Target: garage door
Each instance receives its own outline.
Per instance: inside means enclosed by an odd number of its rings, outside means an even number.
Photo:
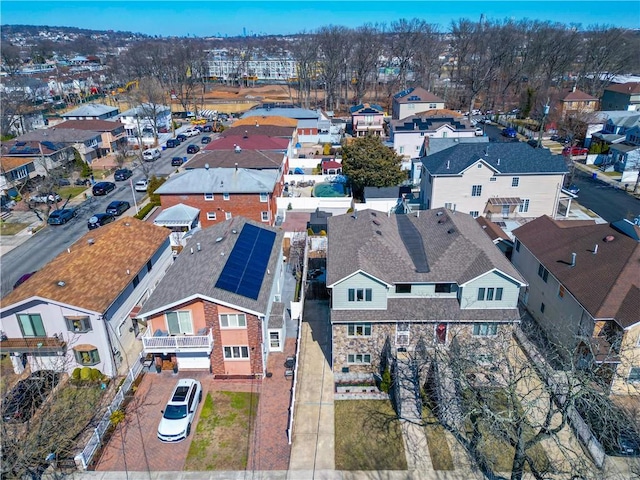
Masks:
[[[197,354],[188,354],[190,355],[182,354],[182,355],[178,353],[177,356],[178,370],[205,370],[209,371],[210,367],[210,360],[209,356],[205,353],[199,355]]]

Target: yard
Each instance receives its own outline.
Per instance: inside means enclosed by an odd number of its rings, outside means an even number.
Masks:
[[[440,470],[451,471],[455,469],[450,449],[447,441],[445,428],[441,425],[428,407],[423,407],[423,417],[426,422],[425,431],[430,455],[433,465],[434,470]]]
[[[344,400],[335,402],[335,466],[337,470],[406,470],[407,466],[400,424],[390,403],[385,400]]]
[[[247,466],[251,433],[255,426],[255,420],[258,403],[258,394],[242,392],[211,391],[206,396],[194,436],[189,449],[184,469],[194,471],[219,470],[245,470]]]
[[[16,222],[10,222],[0,221],[0,235],[6,235],[8,236],[15,235],[29,226],[29,224]]]

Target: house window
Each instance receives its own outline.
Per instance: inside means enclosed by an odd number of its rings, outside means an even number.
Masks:
[[[519,185],[519,177],[513,177],[512,180],[512,187],[518,187]]]
[[[261,220],[264,222],[268,222],[269,220],[269,213],[268,211],[265,211],[261,212]]]
[[[515,249],[518,253],[520,250],[520,245],[521,245],[520,241],[516,239],[515,242]]]
[[[260,202],[265,203],[268,201],[268,194],[266,193],[260,193]]]
[[[271,332],[269,333],[270,343],[270,348],[280,348],[280,336],[279,332]]]
[[[216,212],[207,212],[207,220],[216,220]]]
[[[477,218],[479,215],[479,211],[470,211],[470,216],[471,214],[472,218]]]
[[[435,331],[436,335],[436,342],[440,344],[444,344],[446,343],[447,333],[447,324],[443,323],[439,323],[441,324],[438,324]]]
[[[640,382],[640,367],[631,367],[628,378],[628,382]]]
[[[147,272],[151,272],[153,265],[151,260],[149,260],[146,265],[147,271]]]
[[[524,213],[528,212],[529,208],[530,200],[528,199],[522,199],[522,203],[519,206],[519,211],[520,213]]]
[[[140,276],[136,275],[133,280],[133,287],[135,288],[139,285],[140,281],[139,277]]]
[[[411,289],[412,285],[410,284],[396,284],[395,289],[396,293],[402,294],[406,294],[411,293]]]
[[[45,337],[46,333],[44,328],[42,319],[40,314],[18,314],[17,316],[19,325],[22,333],[23,337]]]
[[[364,301],[368,301],[366,302],[372,301],[372,289],[364,289],[360,288],[356,289],[350,288],[352,289],[348,289],[348,302],[359,301],[357,302]]]
[[[367,337],[371,336],[371,323],[352,323],[348,325],[348,336],[352,337],[357,336],[367,336]]]
[[[497,324],[493,323],[478,323],[473,325],[473,336],[495,336],[497,333]]]
[[[492,301],[494,298],[494,288],[487,288],[486,300],[488,301]]]
[[[484,301],[485,297],[485,288],[480,287],[482,288],[478,288],[478,292],[477,299],[479,301]]]
[[[245,314],[220,314],[219,316],[220,320],[220,324],[222,328],[246,328],[246,318]]]
[[[229,201],[230,199],[230,195],[227,191],[227,193],[223,193],[223,200],[225,201]]]
[[[370,364],[371,362],[371,355],[369,354],[363,354],[358,353],[354,354],[348,354],[347,357],[347,362],[351,364]]]
[[[559,285],[558,293],[558,297],[563,298],[564,298],[566,291],[565,292],[565,287],[563,285]]]
[[[226,220],[230,220],[232,217],[232,216],[231,212],[225,212],[225,218]]]
[[[501,287],[495,288],[491,287],[487,288],[482,288],[478,288],[478,293],[477,300],[480,301],[494,301],[492,300],[500,301],[502,300],[503,292],[503,288]]]
[[[400,146],[399,151],[400,154],[403,154],[404,152],[404,146]]]
[[[493,182],[497,181],[497,178],[494,176],[489,179],[490,182]]]
[[[64,316],[68,331],[78,333],[82,333],[87,332],[91,330],[91,324],[90,320],[88,316],[70,316],[65,318]]]
[[[542,264],[539,264],[538,272],[538,276],[543,279],[544,282],[547,283],[548,279],[549,272],[548,271]]]
[[[204,196],[204,200],[209,201],[213,201],[214,199],[214,194],[212,193],[205,193]]]
[[[473,185],[472,188],[472,195],[473,197],[477,197],[481,196],[482,188],[482,186],[480,185]]]
[[[410,330],[410,324],[407,322],[396,323],[396,345],[401,346],[409,346]]]
[[[226,360],[231,359],[249,359],[249,350],[247,346],[225,346],[223,350],[224,350],[224,357]]]
[[[454,211],[456,210],[456,204],[454,203],[446,203],[445,202],[444,207],[449,210]]]
[[[172,311],[165,314],[168,331],[170,335],[176,335],[193,334],[193,325],[189,311]]]
[[[79,347],[74,348],[74,354],[76,362],[81,365],[86,366],[92,366],[100,363],[100,357],[97,348],[91,345],[84,345]]]
[[[429,103],[429,109],[433,109],[437,108],[437,105],[435,103],[431,103],[430,105]]]
[[[503,288],[501,287],[497,287],[499,288],[496,288],[495,300],[497,301],[501,301],[502,300],[503,292]]]
[[[435,293],[451,293],[453,290],[453,285],[455,284],[449,283],[437,283],[439,284],[435,284]]]
[[[541,303],[540,310],[541,313],[544,313],[545,311],[545,304],[543,303]]]

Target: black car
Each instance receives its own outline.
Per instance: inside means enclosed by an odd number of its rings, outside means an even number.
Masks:
[[[108,213],[98,213],[90,217],[88,221],[87,225],[90,230],[95,229],[112,222],[115,220],[114,216]]]
[[[538,140],[535,139],[531,139],[527,141],[527,144],[533,147],[534,148],[538,148]],[[542,148],[542,145],[540,145],[540,148]]]
[[[111,182],[100,182],[96,184],[95,184],[92,189],[94,197],[95,196],[100,196],[105,195],[112,191],[116,188],[115,184]]]
[[[106,209],[106,213],[114,216],[118,216],[122,214],[130,208],[130,203],[126,201],[117,200],[111,202]]]
[[[56,181],[56,184],[61,187],[64,186],[70,186],[71,184],[70,180],[65,178],[61,178]]]
[[[57,209],[51,212],[46,222],[50,225],[61,225],[66,223],[77,215],[77,209],[73,208],[67,208],[63,209]]]
[[[89,186],[91,183],[92,182],[88,179],[84,178],[78,178],[74,181],[74,185],[79,186]]]
[[[24,422],[30,419],[38,408],[43,404],[49,394],[59,382],[60,378],[60,374],[49,370],[41,370],[33,373],[27,378],[20,381],[15,386],[4,399],[2,409],[2,417],[4,421]]]
[[[202,131],[205,132],[212,132],[213,130],[212,126],[207,124],[202,127]]]
[[[197,153],[200,149],[200,147],[196,145],[192,144],[191,144],[187,146],[187,152],[188,154],[192,154]]]
[[[211,142],[211,137],[207,136],[203,136],[201,139],[201,143],[203,144],[207,144]]]
[[[176,139],[177,139],[182,143],[186,141],[187,141],[188,137],[186,135],[182,134],[178,134],[176,137]]]
[[[179,146],[181,142],[180,141],[180,140],[176,138],[172,138],[172,139],[167,140],[166,145],[167,148],[174,148]]]
[[[171,164],[173,166],[181,166],[183,163],[183,158],[181,157],[172,157]]]
[[[131,177],[133,173],[130,169],[124,168],[123,169],[119,169],[115,171],[114,176],[114,180],[117,181],[122,181],[126,180]]]

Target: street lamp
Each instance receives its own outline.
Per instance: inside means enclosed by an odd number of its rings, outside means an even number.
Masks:
[[[547,100],[547,104],[544,107],[543,112],[543,116],[540,127],[537,145],[537,148],[540,148],[541,146],[543,131],[544,131],[545,121],[549,113],[549,105]]]

